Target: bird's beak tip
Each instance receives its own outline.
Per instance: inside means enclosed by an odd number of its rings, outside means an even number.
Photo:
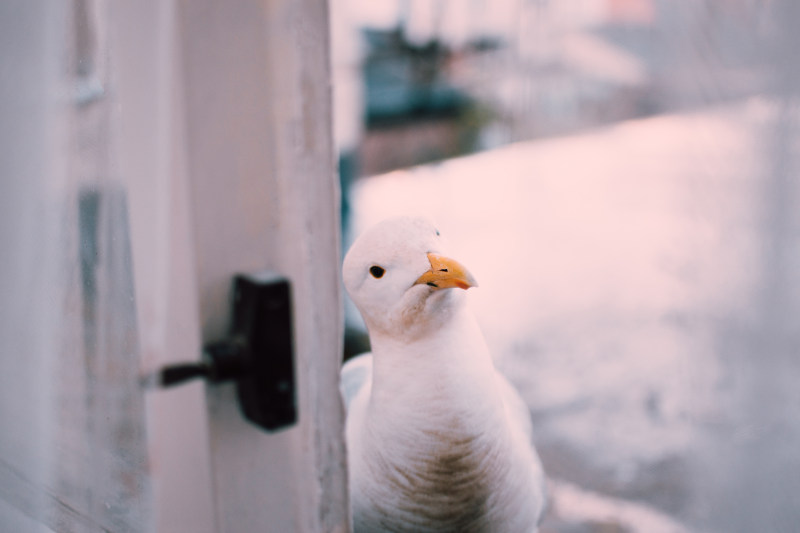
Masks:
[[[427,255],[431,268],[416,280],[415,284],[426,284],[437,289],[450,288],[458,288],[466,290],[473,287],[477,287],[478,283],[465,267],[455,260],[435,253],[428,253]]]

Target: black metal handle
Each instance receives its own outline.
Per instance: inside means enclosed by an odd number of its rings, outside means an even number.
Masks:
[[[201,378],[213,383],[221,383],[246,377],[248,370],[248,353],[246,344],[242,339],[219,341],[206,346],[202,361],[195,363],[180,363],[164,367],[159,372],[157,378],[157,386],[166,388],[181,384],[192,379]]]
[[[211,371],[208,365],[203,363],[185,363],[172,365],[162,368],[157,377],[157,385],[161,387],[169,387],[181,384],[192,379],[199,378],[207,378],[211,375]]]
[[[293,354],[293,329],[290,288],[288,280],[272,273],[235,276],[233,293],[233,322],[228,339],[206,345],[202,362],[174,364],[163,368],[155,375],[156,386],[169,387],[181,384],[192,379],[201,378],[211,383],[236,382],[240,408],[246,418],[260,427],[271,431],[295,424],[297,417]]]

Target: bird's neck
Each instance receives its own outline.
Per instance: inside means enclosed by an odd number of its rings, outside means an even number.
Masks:
[[[477,323],[471,313],[463,309],[454,313],[451,319],[434,332],[419,339],[401,341],[379,335],[371,338],[374,357],[373,380],[370,408],[376,416],[408,417],[434,424],[441,422],[439,414],[443,417],[457,416],[461,413],[468,417],[482,416],[486,413],[497,412],[493,409],[501,401],[493,382],[495,373],[491,358]],[[420,417],[419,409],[425,409],[425,416]]]

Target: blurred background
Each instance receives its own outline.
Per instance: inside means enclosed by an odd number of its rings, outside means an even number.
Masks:
[[[790,0],[417,0],[377,2],[331,1],[335,127],[339,155],[345,248],[365,227],[393,214],[420,214],[434,218],[482,286],[469,294],[499,366],[521,390],[533,413],[539,449],[551,480],[552,504],[542,532],[800,531],[800,514],[800,265],[797,106],[800,7]],[[357,311],[347,308],[349,352],[365,349]]]
[[[800,4],[795,0],[227,0],[5,0],[0,6],[0,272],[0,532],[130,532],[203,533],[348,531],[344,414],[338,398],[343,322],[347,356],[368,348],[358,314],[342,297],[339,254],[366,227],[392,214],[420,214],[433,218],[456,256],[481,283],[467,294],[499,367],[519,389],[530,407],[552,497],[541,533],[800,532],[800,111]],[[200,360],[204,344],[229,335],[233,276],[268,269],[287,275],[293,289],[297,425],[269,434],[242,417],[234,385],[193,383],[165,391],[147,385],[164,366]]]

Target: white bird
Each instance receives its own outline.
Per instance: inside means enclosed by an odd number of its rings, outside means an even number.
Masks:
[[[463,265],[443,255],[443,243],[436,228],[425,219],[404,217],[385,220],[358,238],[343,261],[344,285],[362,315],[370,337],[372,352],[347,361],[342,370],[342,391],[347,409],[346,429],[354,532],[535,532],[545,504],[545,477],[532,441],[530,415],[526,405],[507,380],[496,371],[477,322],[466,306],[465,290],[477,284]]]

